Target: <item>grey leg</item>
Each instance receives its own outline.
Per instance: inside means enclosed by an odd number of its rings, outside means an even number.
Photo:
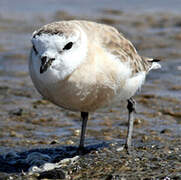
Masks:
[[[84,144],[85,136],[86,128],[88,117],[88,112],[81,112],[82,123],[81,134],[80,140],[80,144],[78,149],[80,150],[78,151],[82,151],[84,148]]]
[[[134,118],[133,114],[135,111],[135,106],[136,104],[133,98],[130,98],[128,101],[127,110],[128,108],[128,129],[126,142],[125,146],[128,153],[129,155],[130,153],[131,144],[132,136],[133,128]]]

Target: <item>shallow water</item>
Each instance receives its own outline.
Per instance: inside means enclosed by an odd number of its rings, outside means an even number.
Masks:
[[[178,0],[172,1],[150,1],[146,3],[142,0],[130,1],[115,1],[114,4],[111,0],[93,1],[84,0],[68,1],[49,0],[29,1],[17,0],[19,1],[1,0],[0,5],[0,115],[0,161],[1,165],[8,168],[0,168],[1,172],[16,173],[23,167],[14,160],[26,158],[25,154],[34,149],[39,148],[43,150],[50,148],[46,153],[50,156],[51,161],[55,160],[51,154],[52,148],[59,148],[58,152],[65,146],[70,148],[67,152],[68,158],[79,142],[80,128],[81,123],[79,119],[80,114],[61,109],[42,99],[35,89],[28,74],[28,56],[31,44],[30,41],[31,34],[34,30],[43,25],[52,21],[74,19],[86,19],[108,24],[113,25],[125,34],[125,36],[133,42],[141,55],[161,58],[162,69],[153,71],[148,75],[147,80],[141,91],[135,98],[137,102],[137,110],[133,140],[137,157],[142,152],[146,158],[150,156],[158,156],[167,165],[159,164],[165,170],[163,174],[178,177],[173,172],[180,172],[180,159],[173,159],[176,164],[173,171],[169,170],[169,165],[170,161],[164,161],[161,155],[162,150],[166,155],[168,148],[175,156],[179,157],[181,132],[181,36],[181,14],[180,12],[181,4]],[[100,112],[92,113],[89,120],[86,141],[86,145],[91,145],[98,144],[101,150],[98,150],[99,154],[86,156],[88,159],[81,159],[81,163],[85,164],[84,160],[89,162],[90,167],[98,167],[90,162],[91,156],[94,156],[94,162],[106,164],[113,161],[119,164],[113,156],[117,152],[116,149],[123,145],[126,134],[127,126],[127,115],[126,104],[122,103],[103,109]],[[6,153],[15,151],[19,152],[18,157],[14,154],[11,156],[14,161],[14,166],[19,168],[10,168],[10,161]],[[117,174],[123,173],[127,173],[129,178],[134,177],[134,172],[130,170],[117,169]],[[82,170],[74,172],[77,177],[81,177],[81,173],[86,177],[90,177],[91,171],[85,176],[84,167],[79,164]],[[106,177],[109,175],[114,175],[113,171],[106,169],[104,174],[98,174],[94,177]],[[152,177],[148,170],[143,171],[139,169],[138,177],[141,177],[141,171],[145,176]],[[162,171],[157,172],[152,169],[153,173],[153,177],[161,177]],[[124,156],[129,159],[122,151],[115,156]],[[159,147],[157,150],[150,148],[154,144]],[[149,165],[150,159],[148,158],[144,166]],[[27,163],[26,171],[31,165]],[[95,159],[100,157],[100,162]],[[143,152],[144,147],[147,150]],[[108,168],[114,169],[114,166]],[[157,155],[153,154],[157,151]]]

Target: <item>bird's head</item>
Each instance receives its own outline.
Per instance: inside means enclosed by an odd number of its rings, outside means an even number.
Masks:
[[[36,70],[36,72],[43,76],[45,74],[51,71],[54,71],[59,74],[60,78],[64,79],[68,75],[72,73],[84,60],[86,56],[87,52],[87,39],[86,35],[77,24],[67,22],[63,23],[56,22],[56,23],[49,24],[34,32],[32,37],[32,41],[31,60],[33,65]]]

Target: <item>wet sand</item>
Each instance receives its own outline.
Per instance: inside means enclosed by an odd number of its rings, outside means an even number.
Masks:
[[[4,11],[0,15],[0,34],[1,38],[0,45],[0,179],[7,179],[11,177],[15,179],[41,179],[45,178],[88,179],[162,179],[166,178],[175,179],[181,179],[181,50],[181,14],[177,11],[172,11],[163,12],[161,7],[153,12],[147,11],[136,12],[131,10],[119,9],[114,5],[113,7],[108,4],[102,5],[97,5],[98,8],[90,8],[86,15],[85,10],[80,11],[81,7],[77,5],[71,6],[63,2],[60,10],[52,7],[49,14],[37,5],[37,9],[21,12],[24,16],[20,14],[17,5],[17,12],[8,13],[6,5],[4,3]],[[127,130],[127,114],[126,103],[120,103],[91,114],[88,123],[86,141],[87,153],[81,156],[76,153],[76,148],[79,142],[80,130],[81,123],[79,119],[80,114],[62,109],[41,98],[33,86],[28,73],[28,57],[30,46],[30,41],[31,33],[40,26],[49,22],[67,19],[84,19],[91,20],[112,25],[119,29],[127,38],[131,40],[138,50],[141,55],[160,58],[161,60],[162,69],[153,71],[148,75],[147,80],[141,91],[135,97],[137,104],[137,112],[134,125],[133,142],[133,154],[127,155],[123,148]],[[44,167],[45,163],[58,163],[56,169]],[[31,169],[36,166],[40,168],[49,169],[49,172]],[[45,5],[48,6],[49,1],[47,0]],[[38,14],[38,6],[40,11]]]

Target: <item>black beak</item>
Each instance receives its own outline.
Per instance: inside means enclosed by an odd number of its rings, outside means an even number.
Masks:
[[[48,71],[46,70],[50,67],[52,63],[55,59],[53,58],[49,59],[45,56],[44,55],[41,59],[41,63],[40,72],[41,74],[45,72],[46,71]]]

